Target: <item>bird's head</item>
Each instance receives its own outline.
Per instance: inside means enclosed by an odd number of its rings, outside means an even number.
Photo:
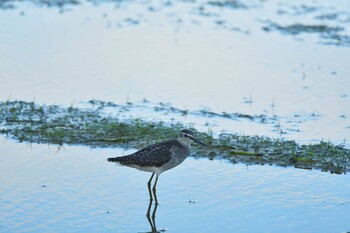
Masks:
[[[184,130],[181,130],[179,135],[179,139],[188,143],[195,142],[204,146],[207,147],[207,145],[201,142],[197,139],[196,138],[192,130],[186,129],[182,129]]]

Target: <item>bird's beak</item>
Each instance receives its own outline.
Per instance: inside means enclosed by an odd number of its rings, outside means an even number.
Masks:
[[[193,138],[194,142],[195,142],[202,145],[206,147],[208,147],[208,146],[197,139],[195,138]]]

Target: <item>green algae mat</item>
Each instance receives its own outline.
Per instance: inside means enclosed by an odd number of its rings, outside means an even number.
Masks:
[[[98,147],[108,147],[141,148],[155,142],[175,137],[180,129],[191,127],[178,122],[150,121],[135,117],[118,117],[118,115],[106,114],[104,108],[111,106],[117,106],[124,111],[132,108],[132,104],[118,105],[110,102],[90,101],[94,107],[88,108],[66,107],[55,105],[40,105],[33,102],[15,101],[0,102],[0,133],[8,138],[28,143],[43,143],[61,145],[65,144]],[[285,140],[259,136],[244,136],[233,133],[223,133],[215,135],[208,128],[208,132],[200,132],[196,131],[196,135],[200,140],[209,145],[209,148],[202,148],[194,145],[192,156],[197,157],[222,158],[235,163],[287,166],[292,166],[305,169],[317,169],[338,174],[350,172],[350,150],[342,145],[338,145],[328,142],[321,142],[314,144],[299,144],[292,140]],[[161,109],[154,108],[154,114]]]

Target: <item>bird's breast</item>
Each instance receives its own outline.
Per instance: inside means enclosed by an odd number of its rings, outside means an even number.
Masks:
[[[187,145],[183,145],[179,147],[180,146],[173,146],[171,149],[172,157],[175,161],[175,163],[179,163],[178,164],[182,162],[190,155],[190,151],[191,149],[189,144]]]

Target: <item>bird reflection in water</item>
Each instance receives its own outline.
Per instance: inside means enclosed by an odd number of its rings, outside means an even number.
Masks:
[[[156,213],[158,206],[158,204],[155,204],[153,210],[152,209],[152,205],[153,201],[151,200],[150,199],[149,204],[146,216],[151,228],[151,229],[150,233],[157,233],[160,231],[157,231],[156,223],[155,218],[156,220]],[[161,230],[164,231],[166,230]]]

